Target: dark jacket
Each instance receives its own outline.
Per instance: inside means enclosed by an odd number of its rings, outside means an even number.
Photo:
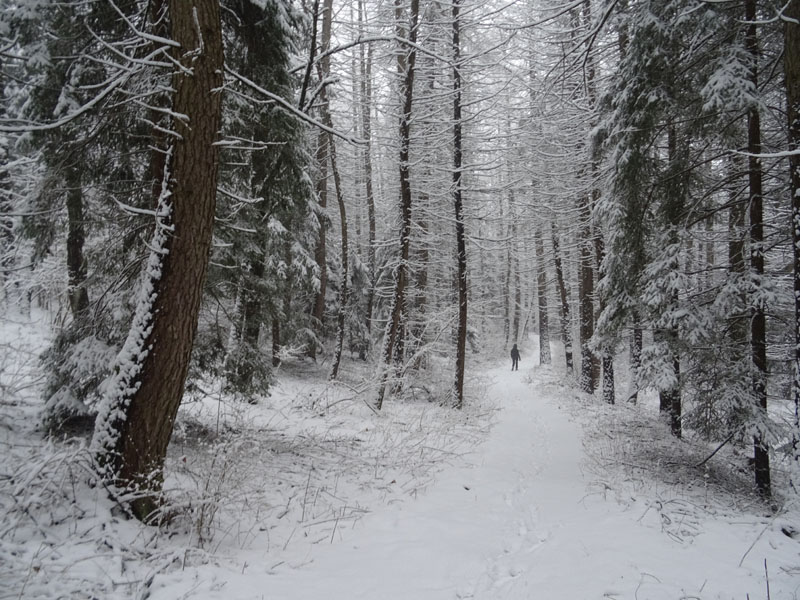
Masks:
[[[514,360],[519,360],[520,358],[520,354],[515,344],[511,351],[511,358]]]

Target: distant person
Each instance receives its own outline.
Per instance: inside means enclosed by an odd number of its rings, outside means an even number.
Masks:
[[[511,350],[512,366],[512,371],[518,370],[518,365],[520,358],[520,353],[518,349],[516,344],[514,344]]]

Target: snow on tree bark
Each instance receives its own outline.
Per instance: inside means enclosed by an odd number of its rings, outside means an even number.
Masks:
[[[157,507],[157,496],[163,480],[163,465],[175,418],[183,393],[208,263],[214,219],[218,157],[217,141],[220,125],[223,58],[219,2],[212,0],[170,0],[169,5],[172,38],[181,45],[173,54],[178,67],[173,79],[174,92],[172,109],[175,140],[167,158],[157,209],[157,222],[133,324],[115,365],[116,379],[100,409],[93,440],[93,448],[107,476],[123,487],[141,491],[131,502],[132,511],[139,519],[147,519]]]

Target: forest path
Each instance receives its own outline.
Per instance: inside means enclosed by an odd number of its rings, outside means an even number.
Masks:
[[[415,500],[371,514],[341,541],[315,552],[313,562],[294,571],[278,571],[269,579],[267,598],[304,599],[318,598],[323,591],[327,599],[370,600],[454,600],[460,598],[495,598],[518,575],[532,566],[532,553],[548,539],[550,530],[539,525],[537,506],[531,503],[531,494],[543,475],[553,479],[546,484],[558,493],[571,496],[563,502],[577,503],[584,492],[578,464],[580,445],[574,425],[556,408],[536,397],[527,370],[511,372],[508,365],[488,370],[490,403],[502,409],[487,441],[477,448],[464,467],[448,468],[437,475],[436,482]],[[559,470],[549,464],[552,451],[561,456]],[[553,504],[561,504],[561,498],[553,498]],[[574,453],[561,447],[574,447]]]
[[[446,467],[420,497],[386,505],[365,516],[333,543],[314,544],[313,551],[300,560],[276,564],[268,552],[255,548],[239,555],[240,573],[216,562],[161,578],[149,600],[196,598],[228,600],[444,600],[628,599],[669,600],[764,597],[764,558],[769,555],[770,565],[792,562],[793,553],[780,546],[768,547],[762,521],[727,522],[709,517],[700,524],[698,505],[678,500],[679,511],[668,512],[670,502],[632,497],[626,485],[596,480],[597,476],[583,470],[587,457],[575,411],[581,411],[581,402],[553,368],[536,366],[513,372],[506,365],[485,370],[491,404],[500,408],[489,438],[457,467]],[[792,571],[784,568],[782,586],[792,589]],[[683,538],[667,533],[669,527],[679,532],[694,530]]]
[[[602,582],[620,570],[604,555],[614,531],[594,527],[605,511],[621,512],[617,504],[600,499],[597,511],[585,509],[586,482],[581,470],[583,451],[578,425],[570,420],[560,398],[575,391],[561,387],[553,370],[528,366],[512,373],[508,365],[490,368],[483,374],[488,382],[489,404],[501,409],[488,438],[461,467],[449,467],[437,475],[436,482],[417,499],[377,511],[363,518],[340,542],[316,548],[310,562],[295,569],[277,569],[264,582],[264,598],[285,600],[326,598],[330,600],[477,600],[600,597],[609,590]],[[552,384],[545,395],[539,390],[545,380]],[[589,569],[585,559],[591,556],[594,564]]]

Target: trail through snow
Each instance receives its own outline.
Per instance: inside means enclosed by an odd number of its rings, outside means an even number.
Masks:
[[[764,558],[778,570],[781,554],[785,562],[798,563],[796,545],[790,557],[785,550],[758,538],[762,523],[708,523],[708,531],[683,544],[663,533],[663,516],[640,500],[621,503],[589,487],[591,477],[583,471],[584,453],[579,425],[569,417],[567,397],[575,391],[560,391],[548,368],[529,371],[489,370],[490,390],[501,409],[496,425],[466,466],[445,469],[427,492],[416,499],[384,507],[365,517],[334,544],[318,544],[304,564],[268,570],[269,557],[255,549],[247,551],[241,573],[232,572],[228,566],[210,564],[197,568],[193,576],[203,598],[289,600],[454,600],[634,598],[651,600],[687,598],[764,598]],[[185,577],[175,574],[159,580],[151,590],[151,600],[173,600],[181,587],[188,597],[194,597]],[[789,575],[776,573],[772,598],[792,598],[797,585]],[[740,568],[739,562],[753,540],[757,541]],[[216,583],[210,587],[199,583],[210,579]]]

